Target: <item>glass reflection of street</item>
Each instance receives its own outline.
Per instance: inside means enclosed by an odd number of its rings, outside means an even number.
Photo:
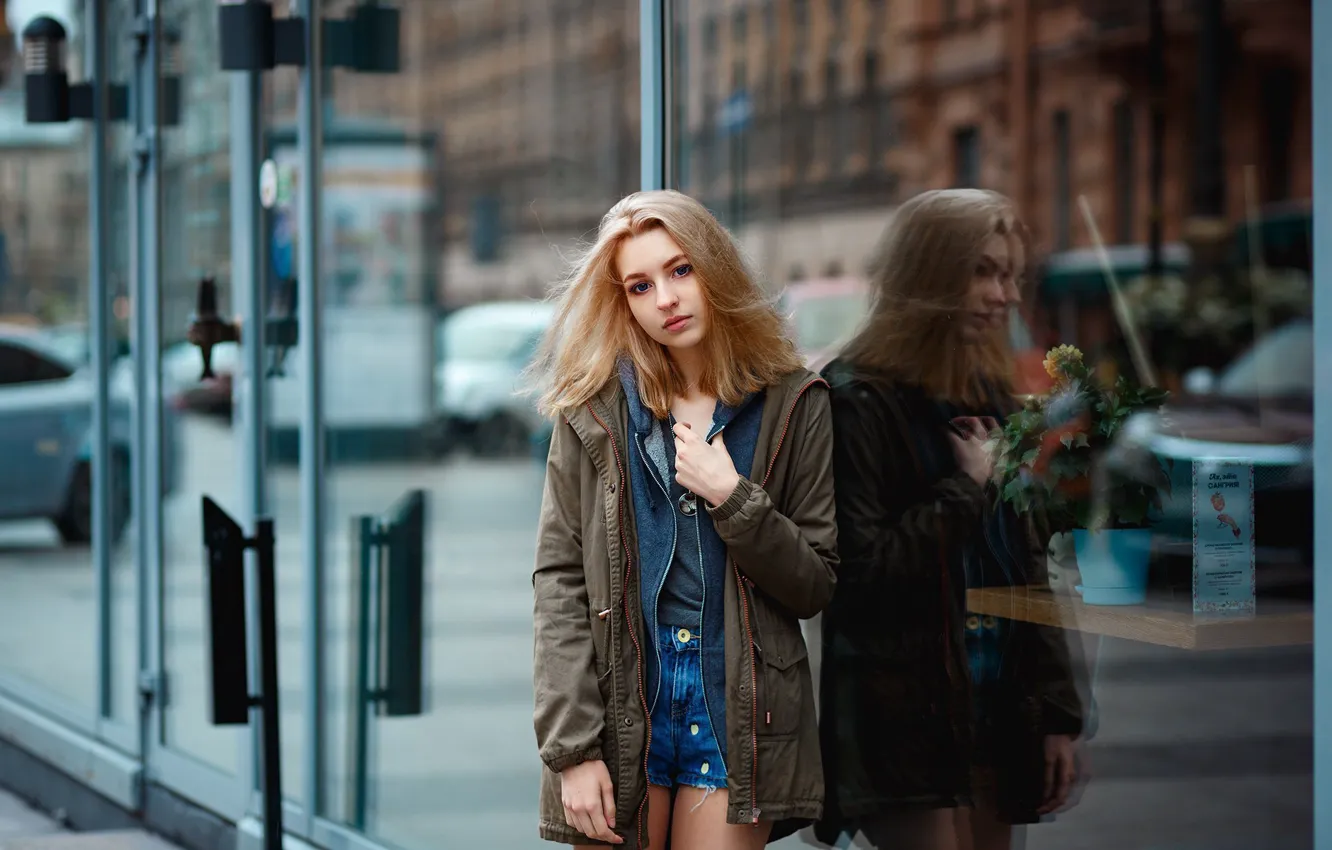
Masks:
[[[383,512],[409,488],[426,488],[432,511],[427,541],[429,710],[423,717],[377,720],[371,781],[373,816],[386,838],[407,846],[428,846],[432,836],[446,832],[461,842],[504,848],[540,847],[533,827],[539,766],[533,754],[531,718],[531,567],[543,469],[526,458],[483,460],[460,457],[433,464],[403,463],[343,468],[328,496],[335,517]],[[1096,678],[1100,729],[1090,750],[1094,779],[1079,807],[1052,825],[1030,830],[1028,847],[1113,848],[1179,839],[1225,848],[1251,846],[1258,836],[1280,834],[1297,847],[1310,828],[1302,817],[1287,818],[1311,793],[1309,731],[1312,722],[1309,648],[1258,650],[1200,659],[1138,643],[1105,640]],[[46,523],[0,526],[0,563],[6,591],[0,597],[0,654],[18,675],[92,684],[94,658],[72,625],[94,616],[85,550],[62,548]],[[197,610],[196,621],[174,623],[168,636],[180,661],[170,688],[179,737],[193,742],[192,755],[225,764],[235,755],[199,747],[230,746],[229,737],[207,735],[205,603],[197,499],[235,474],[234,444],[229,430],[204,417],[185,419],[181,486],[166,507],[165,563],[180,611]],[[328,560],[328,734],[335,739],[347,729],[348,566],[350,529],[330,537]],[[293,613],[303,593],[298,526],[278,523],[279,631],[284,660],[301,657],[302,626]],[[299,517],[296,470],[279,468],[270,479],[275,516]],[[288,663],[282,670],[284,714],[295,717],[303,706],[304,666]],[[334,763],[329,774],[331,805],[340,807],[349,777]],[[1191,812],[1187,834],[1162,834],[1159,823],[1173,822],[1181,809]],[[791,837],[777,846],[805,846],[802,837]],[[120,561],[117,581],[130,566]]]

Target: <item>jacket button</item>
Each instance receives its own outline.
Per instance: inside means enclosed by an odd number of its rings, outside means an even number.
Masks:
[[[630,717],[626,717],[624,720],[624,725],[627,727],[633,727],[633,719]]]
[[[617,486],[615,482],[610,482],[608,485],[608,491],[615,494]]]

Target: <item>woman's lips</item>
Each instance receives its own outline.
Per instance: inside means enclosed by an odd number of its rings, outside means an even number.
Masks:
[[[676,316],[666,321],[663,326],[665,330],[671,333],[679,333],[688,327],[692,319],[692,316]]]

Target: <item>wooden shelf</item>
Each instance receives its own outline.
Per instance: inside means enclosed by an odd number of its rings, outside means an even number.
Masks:
[[[1308,603],[1259,601],[1257,616],[1196,616],[1182,604],[1150,602],[1135,606],[1093,606],[1084,604],[1080,598],[1054,593],[1046,588],[974,588],[966,593],[970,612],[1189,650],[1219,650],[1312,644],[1313,635],[1313,611]]]

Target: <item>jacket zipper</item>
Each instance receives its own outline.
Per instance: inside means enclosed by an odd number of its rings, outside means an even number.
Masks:
[[[620,540],[625,561],[625,573],[622,600],[626,624],[634,646],[637,665],[636,675],[640,700],[643,708],[646,737],[643,762],[645,790],[637,811],[636,824],[639,850],[644,849],[643,832],[644,813],[648,797],[647,787],[648,779],[648,756],[650,749],[652,733],[642,674],[642,651],[630,613],[628,592],[632,573],[632,560],[624,528],[624,505],[625,473],[621,457],[611,429],[596,412],[589,401],[586,406],[596,422],[607,432],[615,458],[619,480],[617,487],[617,504]]]
[[[752,757],[751,766],[751,824],[758,825],[760,810],[757,804],[758,796],[757,778],[758,774],[758,723],[759,715],[757,689],[757,662],[755,654],[755,633],[750,617],[749,599],[745,586],[746,580],[736,563],[732,561],[742,604],[743,619],[747,634],[747,646],[751,663],[751,699],[752,705],[751,728]],[[760,486],[765,489],[774,469],[777,458],[784,443],[796,405],[809,388],[817,384],[828,385],[821,377],[808,382],[800,388],[787,410],[782,429]]]

